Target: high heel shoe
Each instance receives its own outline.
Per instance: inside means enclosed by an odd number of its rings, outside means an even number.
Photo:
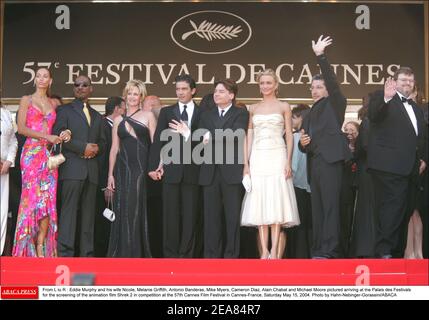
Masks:
[[[37,257],[42,257],[43,259],[44,255],[44,248],[43,244],[37,244],[36,247],[36,253]]]
[[[268,254],[268,255],[263,254],[260,259],[270,259],[270,256],[272,255]]]

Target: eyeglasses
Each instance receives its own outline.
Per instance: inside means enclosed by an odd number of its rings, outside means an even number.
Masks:
[[[86,88],[90,86],[90,84],[86,83],[74,83],[74,87],[79,88],[77,87],[82,87]]]

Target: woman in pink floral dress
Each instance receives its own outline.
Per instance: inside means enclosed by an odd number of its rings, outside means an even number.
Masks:
[[[47,166],[47,162],[51,145],[70,140],[71,132],[63,132],[58,136],[50,134],[56,118],[55,102],[48,97],[52,79],[50,71],[45,68],[41,68],[36,71],[35,82],[36,90],[31,96],[25,96],[21,99],[18,114],[18,132],[27,137],[21,156],[22,191],[12,256],[37,257],[56,257],[57,222],[56,201],[58,169],[50,170]]]

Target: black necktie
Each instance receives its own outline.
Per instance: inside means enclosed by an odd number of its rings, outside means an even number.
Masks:
[[[186,112],[187,107],[185,104],[183,107],[183,112],[181,114],[181,120],[184,121],[188,121],[188,115],[187,110]]]
[[[224,114],[225,110],[221,110],[221,112],[220,117],[223,118],[224,116]]]
[[[410,102],[414,101],[412,99],[408,99],[404,97],[401,97],[401,100],[404,104],[406,102],[410,104],[412,103]]]

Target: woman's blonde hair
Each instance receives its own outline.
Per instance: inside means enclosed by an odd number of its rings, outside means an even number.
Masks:
[[[128,93],[132,87],[136,87],[138,90],[140,94],[141,98],[141,102],[142,104],[144,99],[147,95],[147,92],[145,84],[144,85],[143,81],[136,79],[132,79],[134,80],[129,80],[126,84],[126,85],[123,91],[123,97],[126,101],[126,97]]]
[[[276,82],[277,87],[275,91],[275,95],[278,96],[279,92],[278,85],[279,87],[279,79],[277,75],[273,69],[269,68],[264,70],[263,70],[258,73],[256,79],[257,82],[259,83],[261,77],[264,76],[271,76],[274,80],[275,84]]]

